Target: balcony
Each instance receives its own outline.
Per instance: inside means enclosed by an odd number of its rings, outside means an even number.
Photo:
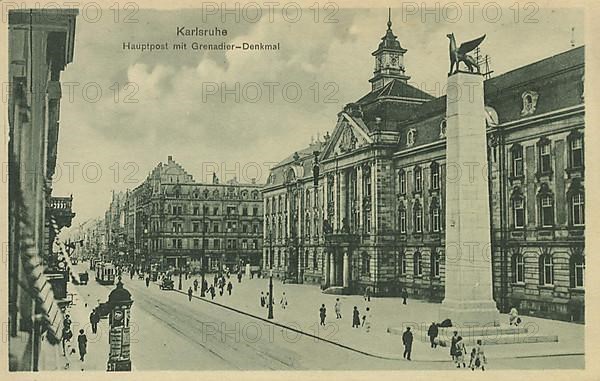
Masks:
[[[50,213],[54,218],[59,228],[66,227],[70,227],[72,219],[75,217],[75,213],[72,212],[72,196],[67,197],[51,197],[50,202]]]

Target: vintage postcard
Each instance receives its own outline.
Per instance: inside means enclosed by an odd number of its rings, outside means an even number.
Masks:
[[[54,377],[154,377],[219,377],[217,373],[176,373],[182,371],[264,371],[227,374],[231,377],[365,378],[402,376],[405,372],[429,379],[423,371],[446,371],[438,378],[486,377],[506,371],[593,379],[590,284],[587,238],[595,216],[591,207],[594,145],[586,128],[592,91],[586,35],[590,36],[592,5],[525,1],[503,2],[293,2],[175,2],[171,4],[111,1],[29,3],[1,1],[3,37],[3,190],[7,200],[3,223],[3,256],[6,299],[3,303],[3,358],[9,378]],[[300,373],[294,371],[338,371],[347,373]]]

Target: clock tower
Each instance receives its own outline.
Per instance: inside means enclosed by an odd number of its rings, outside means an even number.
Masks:
[[[391,28],[392,24],[391,19],[391,9],[389,9],[389,14],[386,33],[379,45],[377,50],[372,53],[375,58],[375,63],[374,76],[369,80],[372,85],[372,91],[378,90],[396,78],[405,82],[411,77],[405,75],[405,70],[403,57],[407,50],[401,47],[400,43]]]

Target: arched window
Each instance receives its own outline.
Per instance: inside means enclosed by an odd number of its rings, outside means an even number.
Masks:
[[[440,258],[438,253],[434,252],[432,252],[430,257],[430,261],[431,275],[434,278],[439,278],[440,276]]]
[[[552,256],[548,254],[544,254],[539,257],[539,281],[540,285],[553,285],[554,281],[553,265]]]
[[[525,271],[524,262],[524,258],[522,254],[514,254],[512,257],[512,283],[524,283],[524,277]]]
[[[570,258],[570,288],[584,288],[584,282],[585,260],[582,254],[573,254]]]
[[[422,257],[421,253],[417,251],[413,255],[413,274],[418,277],[422,276]]]
[[[445,118],[440,122],[439,130],[440,130],[439,134],[439,138],[446,138],[447,122]]]
[[[551,143],[548,139],[544,137],[537,143],[538,153],[538,169],[541,174],[548,174],[552,172]]]
[[[314,249],[313,254],[313,266],[312,266],[314,270],[318,270],[318,254],[316,249]]]
[[[282,258],[281,255],[281,251],[282,250],[278,249],[277,254],[277,266],[278,268],[281,267]]]
[[[361,268],[362,272],[363,275],[367,275],[370,274],[370,257],[367,252],[363,252],[361,256],[361,260],[362,264]]]
[[[414,129],[410,129],[407,133],[407,147],[410,147],[414,145],[415,144],[416,130]]]

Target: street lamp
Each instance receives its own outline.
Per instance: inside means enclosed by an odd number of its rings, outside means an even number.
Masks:
[[[207,241],[205,237],[206,237],[206,233],[207,227],[205,219],[205,208],[203,205],[203,210],[202,214],[203,218],[202,229],[202,245],[201,268],[201,292],[200,296],[205,298],[205,293],[206,291],[204,286],[205,282],[205,271],[206,273],[205,258],[206,245]]]
[[[268,319],[273,319],[273,271],[274,270],[270,269],[269,292],[269,296],[268,315]]]

